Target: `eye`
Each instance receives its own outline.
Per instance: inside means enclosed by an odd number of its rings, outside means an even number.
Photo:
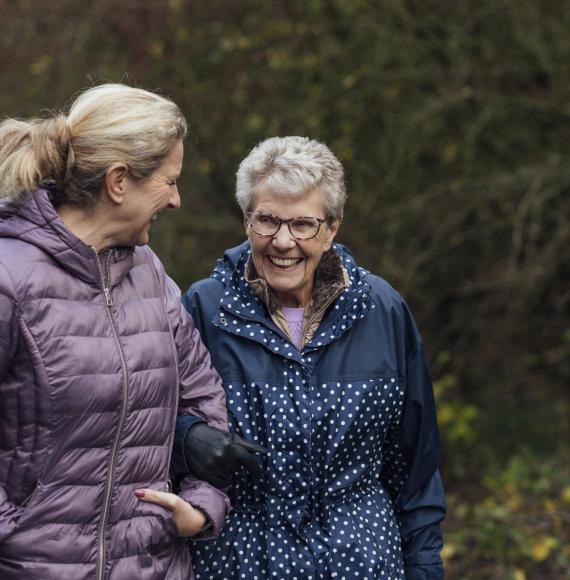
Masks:
[[[300,218],[302,219],[297,219],[292,222],[292,226],[297,230],[301,231],[310,230],[314,228],[316,223],[315,220],[308,218]]]
[[[269,225],[273,226],[278,224],[278,221],[273,217],[269,215],[259,214],[256,218],[258,222],[259,223],[263,225]]]

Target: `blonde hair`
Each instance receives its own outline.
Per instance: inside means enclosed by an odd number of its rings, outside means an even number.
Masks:
[[[107,169],[114,163],[121,162],[126,164],[132,177],[139,180],[147,177],[158,167],[177,141],[185,137],[187,130],[186,121],[177,105],[168,99],[148,91],[120,84],[104,84],[86,90],[73,103],[68,114],[58,113],[49,118],[25,120],[9,119],[0,123],[0,197],[14,197],[25,191],[31,191],[42,186],[54,186],[56,203],[68,203],[84,206],[92,205],[101,190]]]
[[[241,163],[237,172],[236,191],[236,198],[244,214],[250,210],[256,186],[265,186],[277,195],[297,197],[317,187],[321,189],[324,195],[327,217],[336,219],[342,216],[347,196],[343,168],[339,160],[325,144],[305,137],[289,136],[269,138],[258,144]]]

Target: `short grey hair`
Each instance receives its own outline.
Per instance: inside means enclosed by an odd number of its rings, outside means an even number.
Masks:
[[[325,198],[325,209],[328,217],[335,219],[342,217],[347,195],[343,167],[339,160],[325,144],[305,137],[289,136],[269,138],[258,144],[241,163],[236,175],[236,198],[243,212],[251,210],[254,193],[258,186],[265,186],[278,195],[297,197],[318,187],[323,191]]]

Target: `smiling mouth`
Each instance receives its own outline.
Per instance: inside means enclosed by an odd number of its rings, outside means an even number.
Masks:
[[[285,269],[294,267],[303,261],[303,258],[283,258],[272,256],[266,256],[271,263],[271,264],[279,268]]]

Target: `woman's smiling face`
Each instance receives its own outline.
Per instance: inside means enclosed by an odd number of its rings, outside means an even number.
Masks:
[[[180,195],[178,191],[177,182],[181,172],[184,152],[183,142],[178,140],[163,160],[158,168],[148,177],[142,180],[134,180],[127,175],[125,179],[127,191],[121,210],[125,225],[120,235],[123,236],[122,245],[144,245],[149,243],[151,225],[156,219],[159,213],[166,209],[178,209],[180,205]]]
[[[314,238],[307,240],[296,240],[291,234],[286,224],[282,224],[276,235],[261,236],[255,233],[246,218],[246,231],[251,245],[253,262],[259,276],[263,278],[274,291],[282,306],[289,307],[305,307],[309,301],[313,291],[315,271],[324,252],[330,249],[340,224],[340,220],[322,223],[318,233]],[[267,188],[260,188],[255,192],[251,209],[252,213],[258,212],[275,216],[283,220],[300,217],[326,218],[324,195],[320,189],[313,189],[297,197],[276,194]]]

